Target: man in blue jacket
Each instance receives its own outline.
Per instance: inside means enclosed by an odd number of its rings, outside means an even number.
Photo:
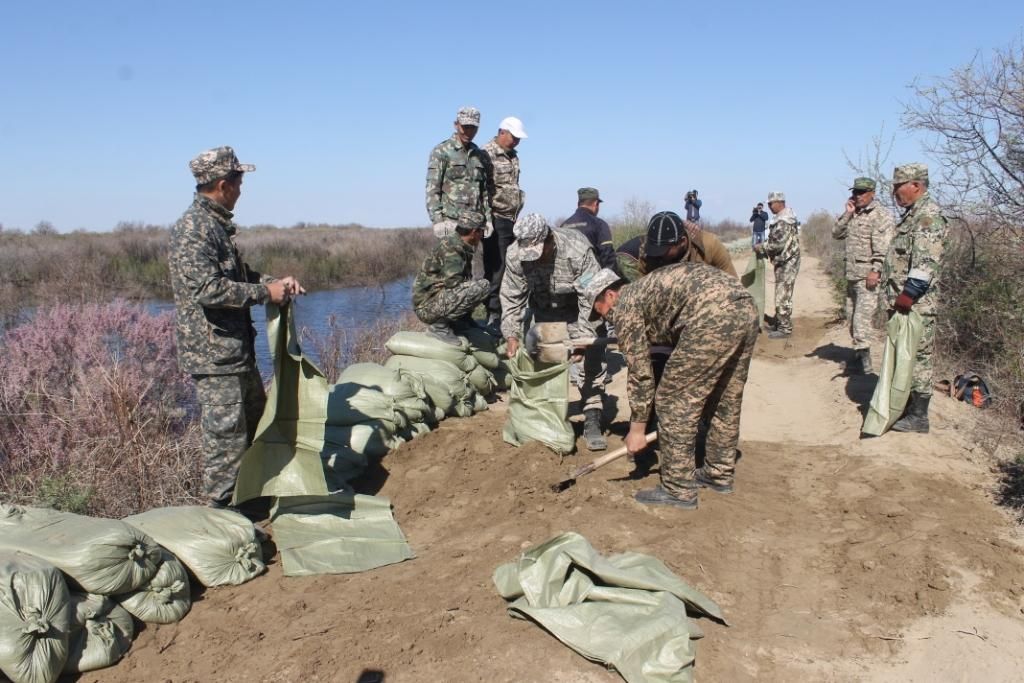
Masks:
[[[576,212],[562,223],[559,227],[578,230],[585,236],[592,247],[596,258],[601,267],[616,270],[617,263],[609,225],[604,220],[597,217],[601,201],[598,189],[590,187],[583,187],[578,190],[578,207]]]

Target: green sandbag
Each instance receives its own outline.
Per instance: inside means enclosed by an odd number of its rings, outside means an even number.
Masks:
[[[360,572],[410,559],[415,556],[392,515],[390,502],[387,498],[346,493],[328,496],[291,497],[279,499],[272,513],[274,538],[281,555],[284,576],[298,576]]]
[[[507,420],[503,430],[503,440],[517,446],[529,441],[540,441],[559,454],[571,453],[575,445],[575,434],[567,419],[569,398],[569,367],[567,363],[549,364],[534,361],[521,346],[509,363],[509,370],[512,380]]]
[[[251,521],[235,511],[201,506],[176,506],[159,508],[125,518],[126,522],[140,529],[152,537],[187,567],[202,585],[209,587],[225,585],[240,585],[265,572],[261,548]]]
[[[339,383],[330,387],[327,400],[327,414],[325,418],[326,424],[334,426],[345,426],[373,420],[387,420],[398,425],[404,426],[407,420],[405,414],[400,412],[396,400],[378,389],[371,389],[358,384],[348,383]]]
[[[0,503],[0,549],[25,552],[40,558],[57,567],[86,592],[107,595],[134,590],[147,582],[156,573],[160,558],[160,548],[153,539],[122,521],[90,517],[43,508],[19,507]]]
[[[473,370],[478,364],[475,358],[470,354],[468,341],[462,340],[460,346],[455,346],[423,332],[401,331],[391,337],[385,344],[386,348],[394,355],[410,356],[426,359],[449,361],[465,373]]]
[[[371,457],[382,457],[399,443],[393,438],[399,426],[382,420],[374,420],[358,424],[341,427],[331,426],[325,427],[325,434],[331,442]]]
[[[878,436],[884,434],[902,415],[910,394],[917,351],[923,329],[923,321],[918,313],[912,310],[909,314],[894,313],[887,324],[887,335],[877,384],[862,429],[863,434]]]
[[[438,419],[421,377],[412,372],[384,367],[373,363],[359,363],[348,367],[339,376],[338,384],[355,384],[380,391],[394,399],[394,408],[405,416],[409,422],[427,422],[435,425]]]
[[[175,556],[165,549],[161,549],[162,561],[156,574],[146,585],[134,591],[113,597],[121,606],[139,620],[148,623],[167,624],[179,622],[190,611],[191,601],[189,578],[184,566]]]
[[[477,392],[485,397],[493,393],[497,386],[497,382],[493,374],[487,369],[479,364],[473,371],[469,372],[466,376],[469,381]]]
[[[61,572],[53,565],[37,557],[11,550],[0,550],[0,672],[14,683],[54,683],[61,674],[68,655],[70,623],[70,613],[68,609],[69,591]]]
[[[763,321],[764,317],[765,303],[765,266],[766,258],[759,257],[753,253],[748,261],[746,270],[741,276],[741,283],[748,291],[752,297],[758,312],[758,322]]]
[[[444,406],[444,396],[434,396],[444,393],[451,397],[446,408],[446,414],[464,417],[472,414],[472,410],[475,390],[467,378],[465,372],[451,362],[403,355],[393,355],[386,361],[385,367],[413,372],[420,376],[428,393],[436,406]],[[438,384],[443,386],[444,392],[439,391]]]
[[[570,532],[561,534],[526,551],[517,561],[498,567],[493,576],[494,583],[503,598],[514,601],[508,608],[512,616],[531,619],[564,643],[587,658],[614,667],[628,682],[692,683],[696,639],[704,635],[686,612],[710,616],[725,623],[720,609],[714,601],[684,582],[655,557],[629,552],[604,558],[579,534]]]
[[[368,468],[369,460],[366,454],[357,452],[351,449],[345,448],[321,455],[322,465],[329,492],[334,493],[352,490],[349,482],[361,475]]]
[[[62,672],[68,674],[87,672],[111,666],[117,663],[129,649],[134,635],[134,622],[131,614],[108,596],[80,593],[71,593],[69,606],[71,621],[68,657]]]
[[[491,335],[483,329],[475,328],[470,328],[457,334],[466,339],[469,345],[469,350],[478,363],[492,372],[506,356],[506,345],[504,341]]]

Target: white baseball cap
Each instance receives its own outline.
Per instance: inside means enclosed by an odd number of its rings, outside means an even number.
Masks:
[[[520,119],[511,116],[505,118],[500,122],[499,127],[500,130],[506,130],[518,139],[525,139],[528,137],[526,132]]]

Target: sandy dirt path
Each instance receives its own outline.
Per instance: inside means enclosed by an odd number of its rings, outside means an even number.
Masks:
[[[364,490],[389,496],[417,559],[359,575],[285,579],[275,562],[267,575],[240,587],[207,590],[180,624],[145,629],[122,664],[81,677],[83,681],[358,681],[364,671],[383,671],[387,681],[617,681],[618,675],[580,657],[532,623],[511,619],[490,580],[494,568],[560,531],[577,530],[604,554],[629,550],[651,553],[721,604],[731,626],[701,620],[706,636],[696,648],[698,681],[788,680],[1013,681],[1024,671],[1024,565],[1020,531],[991,501],[990,459],[970,441],[973,408],[944,398],[933,399],[933,433],[859,440],[861,412],[873,389],[873,379],[842,375],[849,337],[841,326],[828,326],[834,310],[819,264],[805,257],[795,297],[796,333],[787,341],[759,340],[746,391],[736,492],[729,496],[703,492],[697,512],[644,507],[631,499],[636,490],[656,483],[658,470],[636,479],[625,461],[614,463],[559,495],[547,488],[591,456],[585,452],[561,461],[540,445],[516,449],[501,442],[504,404],[470,419],[447,419],[439,429],[393,452],[363,482]],[[618,435],[625,433],[625,400],[608,402]],[[611,385],[612,393],[623,397],[624,372]]]

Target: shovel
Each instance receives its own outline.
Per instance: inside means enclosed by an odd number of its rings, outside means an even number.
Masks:
[[[577,468],[568,479],[562,481],[550,486],[551,490],[555,492],[560,492],[565,490],[574,485],[577,479],[591,473],[609,463],[627,454],[627,448],[624,446],[620,448],[599,457],[591,462]],[[649,444],[653,442],[657,439],[657,432],[655,431],[645,435],[645,443]]]

